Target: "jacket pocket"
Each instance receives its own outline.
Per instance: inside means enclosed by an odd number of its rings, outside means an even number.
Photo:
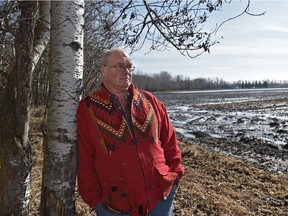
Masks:
[[[125,179],[123,178],[118,178],[116,179],[111,180],[107,181],[104,181],[102,185],[102,202],[118,212],[124,213],[128,213],[132,211],[133,209],[131,201],[131,198],[127,187],[127,183]]]
[[[170,172],[168,166],[163,166],[159,167],[156,167],[156,170],[157,168],[159,174],[158,176],[158,180],[160,188],[163,194],[163,199],[165,200],[168,196],[169,195],[173,185],[178,175],[174,172]]]

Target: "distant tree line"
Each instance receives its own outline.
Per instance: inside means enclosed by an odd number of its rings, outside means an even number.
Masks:
[[[169,72],[165,71],[158,73],[151,74],[140,72],[142,71],[136,71],[133,77],[133,81],[136,87],[150,91],[163,91],[180,90],[178,91],[196,90],[235,89],[266,88],[283,88],[288,87],[288,81],[272,81],[268,80],[260,81],[243,81],[227,82],[222,79],[218,78],[198,78],[192,79],[189,77],[185,77],[181,75],[172,76]]]

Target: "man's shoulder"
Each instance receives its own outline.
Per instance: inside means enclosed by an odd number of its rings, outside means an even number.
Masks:
[[[139,90],[138,88],[139,94],[140,95],[142,95],[146,98],[153,104],[157,104],[158,105],[163,103],[151,92],[146,90],[141,90],[143,89]]]
[[[109,95],[105,92],[104,92],[99,89],[97,90],[96,90],[84,96],[80,101],[80,103],[84,103],[89,104],[95,102],[99,103],[108,104],[110,103]]]
[[[151,97],[149,98],[155,97],[152,92],[150,92],[146,90],[140,89],[136,89],[136,90],[139,94],[143,94],[145,96]]]

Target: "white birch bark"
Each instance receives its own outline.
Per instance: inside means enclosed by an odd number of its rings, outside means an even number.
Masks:
[[[49,42],[50,36],[50,16],[51,2],[49,1],[39,1],[39,19],[36,26],[35,33],[34,50],[32,60],[33,58],[33,61],[32,74],[38,62],[47,46]]]
[[[51,94],[48,107],[47,126],[47,132],[44,141],[44,153],[43,176],[40,215],[75,215],[75,198],[74,194],[75,190],[76,166],[77,161],[76,146],[76,110],[78,106],[79,96],[82,80],[83,65],[84,5],[84,1],[55,1],[51,2],[51,15],[50,60]]]

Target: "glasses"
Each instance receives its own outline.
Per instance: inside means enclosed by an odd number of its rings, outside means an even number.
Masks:
[[[106,65],[102,65],[105,67],[111,67],[120,72],[125,70],[128,69],[128,71],[133,72],[135,70],[135,66],[129,65],[130,66],[122,65],[116,65],[112,66]]]

